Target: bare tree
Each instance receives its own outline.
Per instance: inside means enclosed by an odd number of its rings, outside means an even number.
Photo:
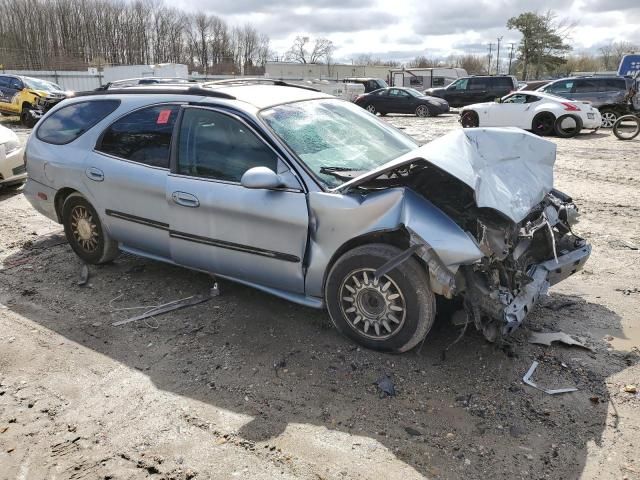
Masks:
[[[324,38],[320,38],[316,39],[310,51],[310,38],[308,37],[297,36],[294,41],[290,49],[286,52],[285,57],[288,61],[296,62],[305,64],[310,63],[321,63],[330,58],[335,48],[331,40]]]

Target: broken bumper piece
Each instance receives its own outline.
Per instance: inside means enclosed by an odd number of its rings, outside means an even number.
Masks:
[[[558,257],[534,266],[529,270],[529,275],[532,279],[512,301],[504,308],[504,317],[505,323],[502,330],[502,334],[509,334],[519,327],[526,316],[537,302],[541,295],[546,294],[549,287],[565,279],[583,268],[591,253],[591,247],[588,243],[577,249]]]

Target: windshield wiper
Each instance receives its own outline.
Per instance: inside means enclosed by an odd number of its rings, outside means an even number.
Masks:
[[[330,175],[342,180],[349,180],[355,178],[368,171],[368,170],[357,169],[348,167],[322,166],[320,169],[320,173]]]

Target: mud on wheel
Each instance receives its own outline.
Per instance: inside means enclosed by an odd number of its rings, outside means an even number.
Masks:
[[[435,298],[429,287],[429,280],[425,267],[412,257],[378,279],[374,277],[375,270],[402,251],[398,247],[384,244],[371,244],[358,247],[344,254],[333,266],[327,278],[325,293],[326,304],[333,323],[339,331],[367,348],[391,352],[404,352],[416,346],[426,335],[432,326],[435,316]]]
[[[74,252],[85,262],[91,264],[98,264],[110,262],[118,256],[117,242],[111,239],[108,234],[103,228],[97,213],[91,204],[81,194],[72,194],[65,201],[62,208],[62,218],[66,237]]]

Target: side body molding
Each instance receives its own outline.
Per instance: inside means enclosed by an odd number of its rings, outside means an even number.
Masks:
[[[318,192],[310,192],[308,197],[311,222],[308,263],[305,284],[305,293],[310,296],[321,297],[323,293],[323,287],[325,271],[338,250],[350,240],[370,233],[392,231],[407,227],[431,247],[440,260],[451,272],[455,273],[460,265],[474,262],[484,256],[473,239],[447,216],[430,202],[408,188],[391,188],[383,191],[361,195],[354,192],[349,194]]]

